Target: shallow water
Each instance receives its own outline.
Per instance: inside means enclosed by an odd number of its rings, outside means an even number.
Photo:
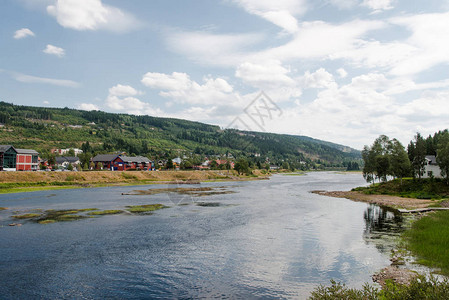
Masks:
[[[0,296],[7,299],[46,298],[255,298],[307,298],[317,284],[329,284],[330,278],[360,288],[364,282],[371,282],[371,275],[389,264],[389,248],[376,243],[378,234],[394,228],[401,231],[401,219],[367,204],[312,194],[310,190],[345,190],[365,184],[360,174],[341,174],[329,172],[316,172],[301,176],[274,176],[269,180],[245,182],[205,183],[198,185],[182,185],[182,187],[214,187],[234,193],[219,193],[196,197],[188,194],[158,193],[147,195],[123,195],[136,190],[177,187],[170,185],[132,186],[66,190],[0,195],[0,205],[10,209],[0,212],[0,279]],[[124,214],[43,225],[30,221],[21,221],[24,226],[12,227],[6,225],[17,221],[10,218],[13,211],[24,212],[35,209],[77,209],[94,207],[100,209],[124,209],[128,205],[151,204],[160,203],[171,207],[156,211],[151,215]],[[201,203],[220,203],[216,205],[195,205]]]

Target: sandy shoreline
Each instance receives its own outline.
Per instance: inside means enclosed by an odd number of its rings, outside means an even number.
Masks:
[[[430,200],[410,198],[404,198],[396,196],[384,195],[369,194],[365,194],[359,191],[311,191],[313,193],[325,196],[340,198],[345,198],[353,201],[369,203],[376,204],[382,206],[386,206],[397,209],[409,209],[426,208],[436,203],[434,201]]]

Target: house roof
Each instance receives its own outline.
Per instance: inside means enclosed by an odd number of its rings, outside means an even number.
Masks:
[[[108,162],[112,161],[117,157],[120,155],[116,154],[99,154],[101,155],[97,155],[91,160],[94,162]]]
[[[428,162],[432,165],[437,165],[436,158],[437,157],[433,155],[429,155],[424,158],[428,161],[430,161]]]
[[[147,157],[137,156],[134,157],[124,156],[119,157],[125,162],[134,163],[147,163],[151,162]]]
[[[61,164],[65,162],[74,163],[79,162],[79,158],[77,157],[73,157],[59,156],[61,157],[56,157],[55,159],[57,164]]]
[[[6,152],[7,151],[11,148],[13,148],[17,153],[17,151],[13,146],[9,145],[0,145],[0,153]]]
[[[176,157],[178,158],[175,158],[171,161],[174,163],[181,164],[182,160],[180,157]]]
[[[32,149],[16,149],[17,153],[20,154],[24,154],[37,155],[40,154],[36,151]]]

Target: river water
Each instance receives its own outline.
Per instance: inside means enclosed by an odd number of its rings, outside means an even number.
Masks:
[[[82,298],[86,299],[123,298],[139,299],[148,298],[306,298],[318,284],[329,284],[331,279],[343,282],[352,287],[360,287],[366,282],[371,282],[371,275],[389,264],[389,248],[376,241],[380,233],[394,226],[400,228],[400,219],[376,206],[312,194],[310,190],[345,190],[365,184],[360,174],[342,174],[330,172],[312,172],[302,176],[275,175],[269,180],[242,182],[214,182],[197,185],[183,185],[179,187],[215,187],[219,192],[201,196],[170,193],[162,193],[151,195],[123,195],[137,189],[141,190],[177,187],[172,185],[153,185],[64,190],[0,195],[0,206],[9,208],[0,212],[0,299],[60,298]],[[122,214],[42,225],[30,220],[21,222],[23,226],[13,228],[7,224],[18,221],[11,218],[13,211],[26,212],[35,209],[77,209],[94,207],[100,209],[125,209],[127,205],[153,204],[160,203],[171,207],[156,211],[151,215]],[[214,206],[199,206],[205,203],[215,203]]]

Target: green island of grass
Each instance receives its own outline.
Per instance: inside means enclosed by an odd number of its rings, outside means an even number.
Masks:
[[[107,215],[120,214],[124,212],[121,210],[104,210],[102,211],[97,211],[89,212],[87,215],[95,216],[100,215]]]
[[[12,216],[13,218],[18,219],[31,219],[36,218],[41,216],[41,214],[33,213],[26,213],[28,214],[14,215]]]
[[[127,206],[127,210],[132,213],[143,213],[155,211],[161,209],[166,208],[168,207],[161,204],[150,204],[148,205],[141,205],[131,206]]]

